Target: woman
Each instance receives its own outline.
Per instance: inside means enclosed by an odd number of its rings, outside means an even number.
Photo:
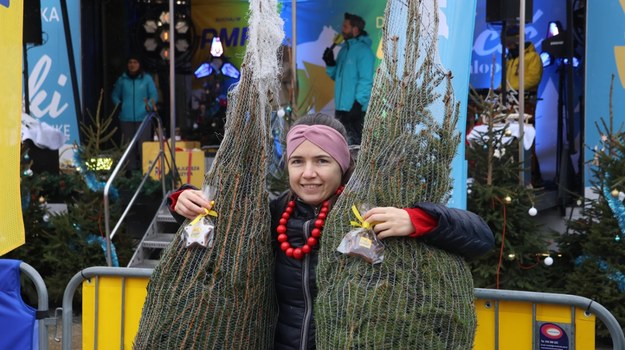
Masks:
[[[348,179],[353,166],[346,139],[345,129],[339,120],[318,113],[298,119],[287,135],[286,155],[290,189],[271,202],[272,232],[275,251],[275,285],[279,308],[278,323],[275,329],[275,349],[297,349],[304,343],[308,349],[315,349],[315,336],[312,306],[317,293],[315,274],[320,235],[323,225],[316,225],[316,220],[324,220]],[[488,251],[494,243],[493,235],[487,225],[475,214],[430,203],[421,203],[418,208],[408,208],[380,207],[369,210],[363,217],[367,222],[376,222],[374,229],[380,239],[396,236],[423,237],[425,242],[471,259]],[[210,208],[210,204],[200,190],[184,189],[170,196],[170,207],[175,213],[191,219],[204,212],[204,208]]]
[[[150,75],[145,73],[137,56],[130,56],[127,62],[127,70],[116,81],[112,94],[112,101],[117,106],[121,103],[121,109],[119,115],[121,134],[122,132],[122,142],[129,142],[135,135],[140,125],[153,109],[155,111],[155,105],[158,101],[158,97],[154,81]],[[139,137],[138,142],[138,148],[133,148],[129,156],[129,170],[134,170],[141,169],[141,163],[138,150],[143,142],[151,140],[151,129],[148,125]]]

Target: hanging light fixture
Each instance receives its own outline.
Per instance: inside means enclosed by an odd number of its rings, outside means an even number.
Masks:
[[[221,73],[224,75],[234,79],[239,79],[240,75],[240,73],[238,69],[231,63],[227,62],[222,65],[221,69]]]
[[[181,34],[186,34],[189,30],[189,25],[186,21],[180,20],[178,20],[175,25],[175,29],[176,33]]]
[[[212,41],[211,46],[210,52],[213,57],[220,57],[224,54],[223,46],[221,42],[219,37],[215,36]]]
[[[158,26],[157,22],[154,20],[149,20],[145,21],[143,26],[145,30],[145,32],[151,34],[156,33]]]
[[[147,38],[144,42],[144,47],[146,51],[152,52],[156,51],[158,47],[158,43],[156,39],[154,38]]]
[[[202,63],[195,71],[194,74],[198,79],[206,77],[212,74],[214,70],[210,64],[205,62],[206,63]]]
[[[160,20],[161,24],[169,24],[169,12],[167,11],[162,11],[159,17],[159,22]]]
[[[169,60],[169,50],[166,46],[165,48],[162,48],[160,52],[160,57],[164,60]]]
[[[194,28],[187,11],[183,10],[176,13],[175,18],[171,17],[169,11],[160,6],[155,6],[146,11],[146,14],[138,27],[137,44],[143,48],[143,55],[147,63],[151,66],[165,68],[169,59],[169,47],[173,43],[176,53],[176,67],[182,67],[184,66],[188,68],[194,50],[194,41],[195,33]],[[174,25],[174,38],[170,37],[170,25]],[[186,5],[187,1],[182,1],[179,5]],[[152,1],[153,5],[158,2]]]
[[[184,38],[179,38],[181,39],[176,39],[175,46],[177,51],[180,52],[185,52],[189,49],[190,45],[188,41]]]
[[[212,74],[221,75],[237,80],[240,78],[240,72],[224,55],[224,49],[219,37],[215,36],[212,40],[210,51],[211,57],[208,61],[203,63],[195,70],[194,74],[198,79],[201,78],[206,77]]]
[[[159,36],[162,42],[167,43],[169,42],[169,27],[167,26],[161,26],[161,28]]]

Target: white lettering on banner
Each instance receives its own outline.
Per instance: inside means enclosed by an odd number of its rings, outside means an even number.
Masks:
[[[480,33],[477,37],[474,44],[474,50],[478,56],[488,56],[496,52],[501,53],[500,37],[498,32],[491,29],[487,29]]]
[[[384,21],[384,17],[378,16],[377,16],[375,20],[376,22],[376,28],[378,29],[383,28]]]
[[[478,56],[489,56],[494,53],[499,53],[500,55],[502,51],[500,35],[498,31],[491,29],[486,29],[476,36],[473,49]],[[526,41],[531,41],[538,36],[538,31],[531,26],[526,26]],[[533,21],[535,24],[543,14],[542,10],[538,9],[534,14]],[[540,46],[543,40],[540,40],[535,43],[536,47]]]
[[[67,124],[54,124],[56,125],[51,125],[56,129],[57,129],[63,133],[67,138],[68,141],[70,138],[70,131],[71,125]]]
[[[42,20],[46,22],[50,22],[54,21],[56,22],[60,22],[60,18],[58,14],[58,10],[54,7],[50,8],[48,7],[44,7],[42,8],[41,9],[41,16]]]
[[[471,74],[486,74],[491,72],[492,62],[491,64],[481,63],[477,60],[473,60],[472,64],[471,65]],[[497,63],[495,63],[495,73],[498,73],[501,69],[501,64]]]
[[[31,93],[30,110],[32,115],[38,118],[42,118],[47,114],[52,118],[56,118],[64,112],[68,107],[67,102],[60,105],[62,96],[59,92],[55,90],[52,95],[52,99],[47,106],[43,105],[48,95],[46,91],[41,90],[43,84],[46,80],[50,71],[52,64],[52,59],[47,55],[43,55],[36,64],[29,78],[28,82]],[[67,76],[61,73],[58,77],[57,82],[58,86],[63,87],[67,82]]]

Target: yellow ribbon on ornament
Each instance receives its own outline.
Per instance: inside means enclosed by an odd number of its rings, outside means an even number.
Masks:
[[[198,215],[190,224],[190,225],[194,225],[202,218],[208,215],[209,216],[218,217],[218,213],[215,211],[211,209],[211,210],[204,208],[204,213]],[[211,204],[211,208],[213,208],[215,203],[216,202],[212,201],[209,203]]]
[[[370,223],[364,220],[355,205],[352,205],[351,209],[354,214],[358,220],[359,221],[350,221],[350,224],[355,227],[360,227],[366,229],[372,229],[373,227]]]

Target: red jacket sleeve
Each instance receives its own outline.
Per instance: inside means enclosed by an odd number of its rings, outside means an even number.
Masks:
[[[414,228],[415,228],[415,232],[410,235],[410,237],[419,237],[424,235],[428,233],[438,226],[438,223],[436,219],[429,215],[424,211],[420,209],[416,208],[403,208],[409,215]]]
[[[196,187],[188,184],[184,184],[177,190],[171,194],[168,198],[167,202],[170,212],[175,213],[175,208],[178,198],[182,192],[188,189],[197,189]]]
[[[183,191],[185,191],[185,189],[182,189],[172,193],[169,197],[169,202],[168,200],[169,206],[169,210],[173,212],[175,212],[175,207],[177,203],[178,198]]]

